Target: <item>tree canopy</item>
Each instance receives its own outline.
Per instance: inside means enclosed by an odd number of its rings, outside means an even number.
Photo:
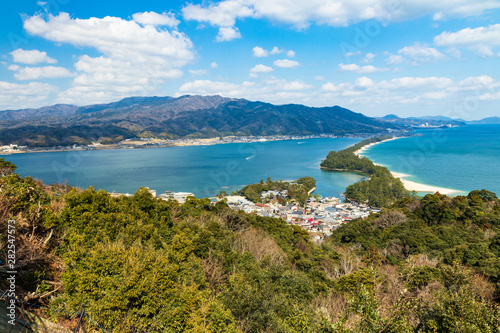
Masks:
[[[154,198],[147,189],[141,188],[131,197],[113,197],[107,192],[92,187],[82,190],[59,184],[48,185],[12,173],[0,178],[0,213],[3,221],[16,220],[16,254],[17,258],[16,295],[26,302],[25,308],[73,330],[82,307],[91,319],[82,318],[87,331],[100,330],[96,323],[110,332],[449,332],[496,332],[500,326],[500,312],[498,304],[500,253],[500,203],[492,192],[480,191],[453,198],[436,194],[419,199],[405,198],[364,220],[354,220],[335,231],[330,239],[320,244],[313,243],[308,232],[279,219],[258,216],[232,210],[223,201],[214,205],[207,199],[190,198],[183,204]],[[3,240],[0,255],[3,263],[8,255],[7,241]],[[1,235],[7,235],[7,223],[1,223]],[[0,282],[3,291],[8,287],[4,278]]]
[[[362,173],[368,175],[369,179],[360,181],[347,187],[345,193],[347,199],[350,200],[369,204],[370,206],[383,207],[391,204],[398,200],[409,196],[410,192],[406,190],[400,179],[394,177],[387,168],[379,165],[375,165],[372,161],[365,157],[355,154],[355,151],[369,144],[383,141],[391,138],[391,136],[383,136],[364,140],[355,145],[340,151],[330,151],[326,159],[322,161],[321,166],[324,169],[338,171],[345,171]]]

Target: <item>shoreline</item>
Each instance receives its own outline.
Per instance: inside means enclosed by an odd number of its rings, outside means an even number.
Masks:
[[[458,194],[462,192],[462,191],[446,188],[429,185],[412,181],[405,179],[406,178],[411,177],[411,175],[404,174],[389,170],[394,177],[400,179],[404,186],[408,191],[413,191],[427,193],[434,193],[438,192],[444,195]],[[381,143],[403,138],[404,137],[395,137],[393,138],[369,144],[359,149],[354,152],[355,155],[360,156],[366,157],[364,154],[367,149]],[[374,163],[374,164],[386,167],[386,166],[379,164]]]
[[[347,136],[336,136],[332,134],[327,134],[323,135],[306,135],[302,136],[296,135],[255,136],[237,137],[230,136],[222,138],[210,138],[190,139],[168,140],[152,139],[141,141],[137,141],[125,140],[119,143],[106,145],[92,145],[72,147],[64,147],[60,148],[54,147],[43,148],[35,150],[21,150],[13,149],[0,151],[0,156],[5,155],[32,153],[62,152],[79,151],[104,150],[135,149],[167,148],[174,147],[201,146],[206,146],[235,143],[261,143],[275,141],[288,141],[314,139],[343,138],[350,138]]]
[[[358,156],[362,156],[367,157],[361,154],[365,152],[365,150],[373,146],[381,143],[390,141],[400,139],[405,137],[392,137],[394,138],[384,140],[382,141],[371,143],[362,147],[354,152],[354,154]]]

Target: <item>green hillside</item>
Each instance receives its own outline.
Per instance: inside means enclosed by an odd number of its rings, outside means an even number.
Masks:
[[[280,219],[268,218],[233,211],[224,202],[212,206],[208,199],[190,199],[184,204],[156,199],[145,189],[140,189],[131,197],[112,197],[106,192],[92,188],[78,190],[65,185],[45,185],[28,177],[23,178],[9,171],[0,180],[0,213],[3,221],[16,220],[16,296],[28,303],[24,307],[73,330],[80,312],[85,309],[83,324],[86,330],[114,332],[496,332],[500,326],[500,315],[498,304],[500,253],[500,203],[494,194],[486,191],[472,192],[466,197],[427,196],[423,199],[404,199],[365,220],[355,220],[339,228],[328,241],[318,245],[312,242],[307,232]],[[4,236],[0,252],[3,264],[8,252]],[[7,223],[1,223],[2,235],[7,235]],[[0,284],[2,290],[8,287],[2,277]]]
[[[339,106],[316,108],[293,104],[285,105],[276,105],[239,99],[224,98],[220,96],[183,96],[178,98],[164,97],[144,97],[128,98],[118,102],[80,107],[68,105],[58,105],[36,109],[0,112],[0,144],[14,144],[38,147],[76,144],[81,145],[100,140],[109,143],[140,136],[172,139],[188,137],[203,138],[235,135],[239,136],[300,135],[315,135],[326,134],[345,135],[359,133],[374,133],[385,132],[389,128],[403,129],[404,127],[383,122],[346,109]]]

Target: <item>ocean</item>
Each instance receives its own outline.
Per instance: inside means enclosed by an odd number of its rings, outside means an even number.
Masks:
[[[364,151],[363,155],[369,158],[375,163],[381,164],[393,171],[409,175],[408,180],[420,183],[457,190],[464,194],[477,189],[485,189],[500,194],[500,125],[466,125],[468,126],[443,129],[428,129],[416,131],[423,136],[410,137],[384,142],[368,148]]]
[[[361,139],[340,138],[256,142],[252,143],[238,143],[215,145],[159,148],[53,152],[5,155],[6,159],[11,161],[18,166],[17,173],[42,180],[46,183],[66,182],[73,186],[84,188],[91,186],[111,192],[124,193],[133,193],[141,186],[156,190],[158,194],[168,190],[179,192],[192,192],[198,197],[211,197],[224,190],[228,193],[240,189],[245,185],[255,183],[270,176],[274,179],[294,180],[304,176],[314,177],[317,181],[317,193],[327,196],[340,197],[347,186],[362,179],[363,175],[352,173],[326,172],[319,169],[319,164],[331,150],[341,150],[362,140]]]
[[[198,197],[211,197],[223,190],[229,193],[246,185],[271,177],[275,179],[292,180],[305,176],[314,177],[317,181],[317,194],[340,197],[347,186],[365,177],[359,174],[343,172],[322,171],[318,166],[330,150],[341,150],[362,140],[346,138],[317,139],[224,144],[220,145],[138,149],[101,150],[18,154],[3,156],[18,166],[17,172],[23,176],[31,176],[47,183],[66,182],[73,186],[84,188],[91,186],[111,192],[124,193],[134,193],[139,187],[148,187],[161,193],[167,190],[175,191],[192,192]],[[381,143],[367,149],[364,154],[376,163],[386,165],[390,170],[410,175],[409,180],[430,185],[458,190],[463,194],[475,189],[486,189],[500,194],[500,125],[469,125],[464,127],[418,131],[422,136],[405,138]]]

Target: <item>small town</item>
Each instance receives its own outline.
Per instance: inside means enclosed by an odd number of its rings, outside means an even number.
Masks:
[[[328,197],[317,200],[311,196],[304,208],[300,205],[291,203],[286,205],[281,205],[277,203],[254,203],[241,196],[227,196],[220,200],[227,200],[228,205],[234,210],[242,210],[248,213],[268,217],[280,218],[286,221],[287,224],[296,225],[308,231],[312,234],[315,241],[322,241],[325,236],[330,236],[332,232],[342,224],[347,223],[356,218],[366,218],[373,212],[380,212],[380,209],[361,204],[349,202],[342,202],[340,198]],[[262,193],[263,199],[269,193]]]
[[[310,197],[304,208],[301,204],[290,203],[285,206],[275,202],[261,203],[255,203],[240,195],[231,195],[227,196],[210,198],[213,205],[220,201],[225,201],[230,208],[236,211],[242,210],[246,213],[267,217],[280,218],[287,222],[287,224],[296,225],[310,232],[315,242],[321,242],[325,236],[330,236],[334,230],[338,228],[341,224],[349,222],[354,219],[367,217],[372,213],[380,212],[380,209],[353,202],[342,202],[340,198],[328,197],[318,199]],[[175,200],[182,204],[190,197],[195,197],[194,193],[186,192],[179,192],[167,191],[159,195],[155,190],[148,189],[153,196],[159,199],[166,200]],[[286,190],[280,192],[276,191],[266,191],[261,194],[261,199],[266,200],[270,197],[287,196]],[[114,197],[123,195],[130,196],[133,194],[111,193]]]
[[[255,143],[271,141],[304,140],[311,139],[344,137],[347,138],[371,137],[375,135],[374,133],[360,133],[355,135],[342,135],[340,136],[331,134],[309,135],[283,135],[261,136],[229,136],[209,138],[192,138],[166,139],[149,137],[145,138],[130,138],[114,143],[102,143],[99,141],[92,141],[89,145],[76,144],[64,146],[61,145],[49,147],[30,147],[23,145],[14,144],[0,145],[0,154],[7,154],[41,152],[72,151],[97,150],[122,149],[159,148],[165,147],[184,146],[207,146],[219,144],[238,143]],[[396,132],[400,135],[404,135],[404,132]]]

